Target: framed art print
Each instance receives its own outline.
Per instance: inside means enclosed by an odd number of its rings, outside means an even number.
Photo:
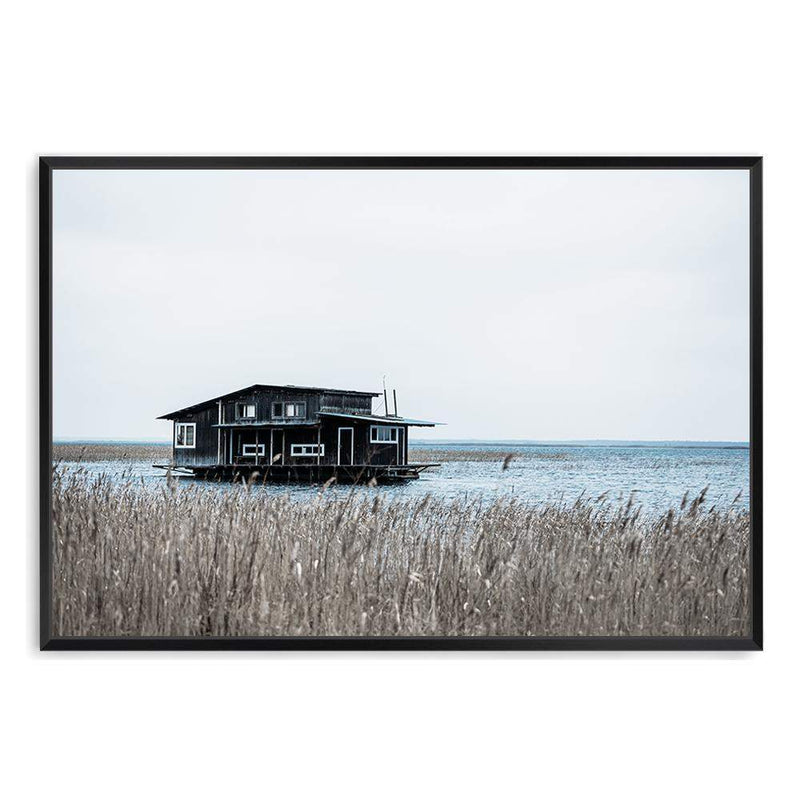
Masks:
[[[51,649],[756,649],[762,648],[761,573],[761,159],[756,157],[268,157],[43,157],[40,163],[41,647]]]

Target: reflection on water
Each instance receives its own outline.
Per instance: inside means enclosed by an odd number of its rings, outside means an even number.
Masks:
[[[679,504],[685,493],[694,496],[708,486],[707,505],[730,505],[738,496],[737,505],[749,507],[749,451],[746,447],[720,446],[564,445],[447,442],[426,444],[410,450],[409,460],[442,460],[441,466],[422,473],[420,479],[397,485],[370,487],[331,486],[328,490],[336,496],[354,491],[372,494],[377,492],[387,499],[407,499],[431,494],[444,499],[489,499],[505,496],[528,502],[558,501],[571,503],[579,497],[594,498],[605,494],[609,500],[626,502],[630,496],[646,510],[657,512]],[[62,465],[69,471],[80,469],[88,476],[107,474],[114,480],[136,479],[146,486],[163,486],[164,472],[153,468],[149,462],[92,461],[82,463],[66,462]],[[265,493],[287,495],[298,500],[316,496],[320,490],[319,485],[286,484],[267,484],[254,489]],[[206,485],[212,490],[230,490],[231,483],[208,484],[189,478],[180,478],[181,484]],[[506,469],[501,468],[506,454],[514,454]]]

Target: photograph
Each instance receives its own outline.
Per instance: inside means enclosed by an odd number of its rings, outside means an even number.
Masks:
[[[40,162],[41,354],[41,646],[45,649],[760,649],[761,159],[754,157],[611,158],[373,157],[44,157]]]

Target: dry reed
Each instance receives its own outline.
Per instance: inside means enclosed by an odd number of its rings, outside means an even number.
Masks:
[[[105,443],[53,443],[52,448],[52,456],[54,461],[76,462],[80,463],[114,461],[145,461],[153,463],[170,463],[172,458],[172,448],[170,444]]]
[[[749,512],[738,507],[705,509],[704,497],[655,519],[643,516],[633,505],[615,506],[602,502],[530,506],[512,500],[447,502],[430,498],[385,503],[378,489],[372,497],[359,492],[335,499],[322,491],[316,500],[299,502],[243,487],[184,486],[173,480],[154,490],[134,481],[119,485],[104,477],[94,479],[55,468],[53,492],[53,631],[60,636],[238,636],[517,635],[528,636],[631,635],[744,636],[749,632]]]

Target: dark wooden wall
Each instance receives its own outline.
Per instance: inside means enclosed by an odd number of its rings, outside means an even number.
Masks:
[[[340,427],[353,427],[353,464],[391,465],[406,462],[408,427],[400,425],[399,443],[370,443],[370,428],[373,423],[351,420],[326,418],[318,425],[294,426],[279,426],[285,435],[282,464],[313,465],[317,463],[317,456],[303,457],[290,456],[292,444],[315,444],[319,441],[325,447],[325,452],[318,462],[322,464],[336,465],[338,461],[338,433]],[[173,462],[179,466],[209,466],[217,464],[218,446],[218,428],[214,427],[217,417],[214,409],[206,409],[181,417],[181,422],[195,422],[196,447],[192,449],[175,448],[173,435]],[[235,436],[234,457],[238,459],[241,442],[265,444],[265,454],[260,459],[261,465],[267,465],[270,457],[270,428],[258,426],[258,430],[245,428],[223,429],[222,442],[222,463],[229,463],[228,437]],[[244,463],[256,463],[247,459],[239,459]]]
[[[348,413],[371,413],[372,397],[346,394],[342,395],[287,389],[258,391],[227,400],[223,404],[224,422],[230,423],[236,421],[235,412],[236,405],[240,403],[251,403],[256,405],[256,422],[271,422],[272,404],[278,402],[306,402],[307,406],[306,420],[316,421],[318,412],[323,409]]]
[[[255,391],[225,400],[222,405],[224,423],[236,422],[235,408],[238,403],[256,404],[256,417],[252,424],[282,424],[271,417],[272,404],[276,402],[306,402],[306,418],[298,422],[319,422],[318,412],[322,409],[350,413],[368,414],[371,410],[372,398],[368,396],[324,393],[289,389]],[[396,464],[396,445],[369,445],[369,424],[357,421],[322,419],[319,440],[325,445],[325,454],[319,463],[336,464],[338,457],[338,427],[354,427],[354,463]],[[180,466],[206,466],[218,464],[218,428],[214,427],[219,422],[219,406],[215,403],[206,408],[177,417],[175,422],[195,422],[196,448],[175,448],[173,426],[173,462]],[[317,426],[308,424],[289,427],[290,423],[285,422],[281,425],[286,431],[284,464],[317,464],[316,457],[290,457],[291,443],[317,443]],[[239,428],[236,442],[256,443],[256,432]],[[269,460],[269,429],[260,429],[259,442],[266,445],[264,463]],[[222,462],[228,464],[229,458],[226,437],[231,435],[228,428],[222,442]]]
[[[217,463],[217,429],[211,426],[217,422],[217,407],[204,409],[183,416],[175,422],[192,422],[196,423],[195,432],[195,449],[175,448],[174,443],[174,424],[173,428],[173,462],[178,465],[191,466],[205,466]]]
[[[372,398],[355,395],[322,394],[320,402],[321,406],[327,410],[350,413],[370,414],[372,405]]]
[[[317,463],[316,456],[291,457],[291,444],[315,444],[319,443],[324,445],[324,455],[320,457],[319,463],[333,465],[338,463],[339,428],[353,428],[353,464],[391,465],[405,462],[406,458],[407,426],[393,426],[400,428],[399,443],[370,443],[370,428],[373,423],[352,420],[327,418],[322,421],[320,426],[290,427],[281,427],[285,435],[284,457],[280,463],[291,465],[312,465]],[[258,442],[266,445],[262,463],[269,463],[269,429],[259,427]],[[252,444],[256,443],[256,431],[237,429],[237,442],[244,441]]]

